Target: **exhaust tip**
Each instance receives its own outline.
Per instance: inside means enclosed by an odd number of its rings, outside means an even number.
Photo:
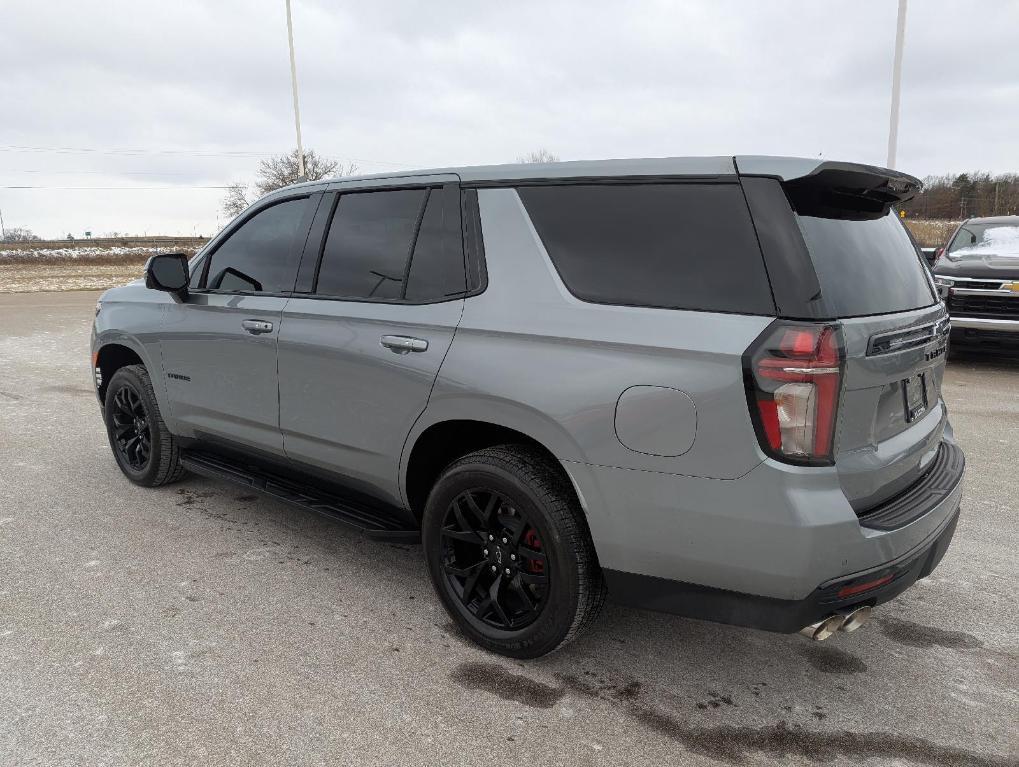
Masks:
[[[833,614],[813,624],[809,624],[798,632],[814,641],[823,641],[831,637],[841,629],[846,619],[845,615],[839,614]]]
[[[839,630],[847,633],[855,631],[864,625],[871,617],[873,608],[869,605],[865,605],[843,613],[844,620],[839,629]]]

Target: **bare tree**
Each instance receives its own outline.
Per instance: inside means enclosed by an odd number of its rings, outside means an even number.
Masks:
[[[517,163],[545,163],[560,162],[559,156],[544,148],[531,151],[517,158]]]
[[[39,241],[41,238],[27,228],[19,228],[8,228],[4,229],[2,241],[6,243],[20,242]]]
[[[300,181],[298,154],[296,148],[291,152],[264,160],[260,164],[255,187],[260,195],[264,195],[272,191]],[[341,166],[338,161],[318,156],[312,149],[304,152],[305,176],[303,180],[314,181],[327,177],[352,175],[357,169],[356,165]]]
[[[249,204],[247,197],[247,185],[239,182],[228,185],[221,208],[225,216],[232,218],[240,214]]]
[[[296,149],[290,152],[268,158],[260,163],[254,187],[256,198],[302,180],[299,175],[298,153]],[[305,170],[304,181],[314,181],[329,177],[338,177],[354,175],[359,168],[353,162],[345,165],[337,161],[319,156],[312,149],[304,152]],[[232,218],[247,208],[251,201],[248,196],[249,184],[237,182],[228,186],[220,209],[226,216]]]

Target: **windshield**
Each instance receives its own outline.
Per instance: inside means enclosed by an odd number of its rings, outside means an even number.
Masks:
[[[947,255],[952,259],[957,259],[990,255],[1013,257],[1019,258],[1019,225],[1008,225],[989,223],[967,223],[961,227],[949,246]]]

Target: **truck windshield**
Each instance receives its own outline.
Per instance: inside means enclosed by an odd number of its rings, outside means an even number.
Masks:
[[[949,258],[955,260],[970,257],[978,257],[990,255],[1019,258],[1019,226],[988,223],[969,222],[961,226],[948,248],[947,254]]]

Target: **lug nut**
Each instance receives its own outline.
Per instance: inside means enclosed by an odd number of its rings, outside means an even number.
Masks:
[[[494,540],[494,536],[491,534],[489,534],[488,538],[490,541]]]
[[[488,549],[484,549],[483,552],[484,556],[488,556],[489,555],[489,551]]]
[[[508,575],[512,572],[511,571],[509,568],[505,568],[505,574]]]
[[[508,543],[508,539],[504,537],[501,539],[503,544],[507,544]]]
[[[511,554],[510,557],[511,561],[515,561],[517,558],[515,554]]]
[[[491,568],[492,573],[497,571],[497,567],[495,565],[491,566]]]

